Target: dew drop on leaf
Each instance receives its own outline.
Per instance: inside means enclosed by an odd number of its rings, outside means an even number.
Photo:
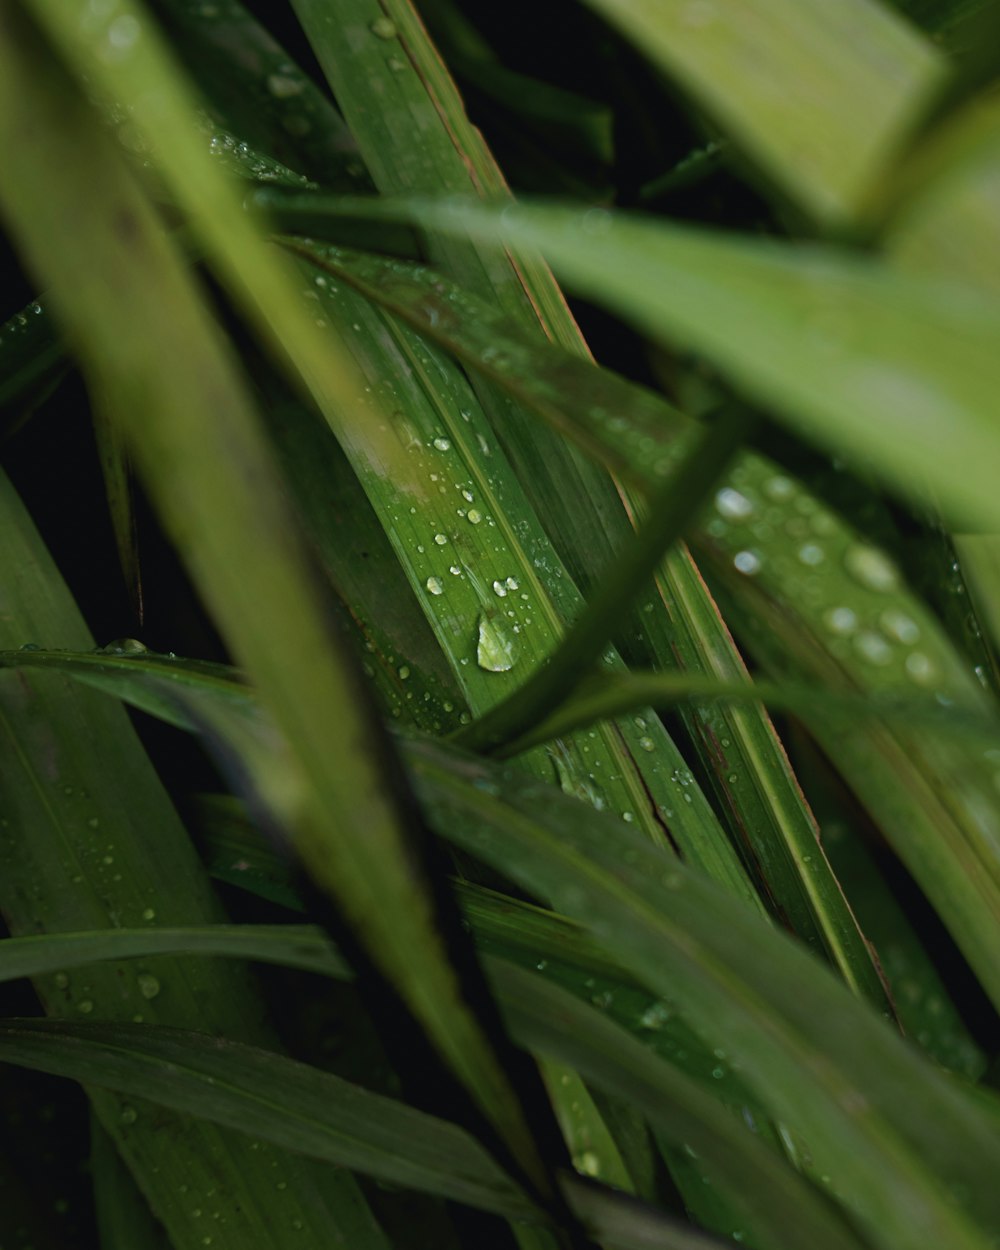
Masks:
[[[874,547],[858,545],[849,549],[844,560],[846,569],[857,581],[868,589],[885,592],[895,589],[900,583],[894,566],[887,556]]]
[[[507,632],[501,620],[496,620],[484,613],[479,617],[478,630],[477,661],[480,668],[492,672],[506,672],[513,668],[515,661],[515,641]]]

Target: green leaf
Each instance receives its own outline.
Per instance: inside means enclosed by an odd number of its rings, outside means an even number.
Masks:
[[[22,941],[38,953],[50,937],[71,965],[72,949],[59,934],[87,928],[98,947],[122,924],[143,927],[152,941],[149,959],[134,965],[113,961],[74,976],[53,967],[47,955],[6,969],[14,975],[36,974],[35,986],[48,1013],[65,1017],[132,1018],[206,1027],[270,1045],[245,966],[163,958],[150,925],[202,926],[222,919],[218,904],[181,824],[123,711],[104,696],[51,674],[10,674],[0,680],[0,727],[5,745],[3,837],[0,841],[0,904],[15,938],[6,949],[12,953]],[[179,1250],[201,1246],[204,1230],[192,1216],[184,1187],[197,1192],[208,1169],[216,1180],[215,1208],[226,1221],[215,1242],[223,1250],[284,1250],[274,1231],[258,1220],[249,1194],[284,1184],[273,1196],[272,1212],[283,1223],[310,1212],[302,1244],[319,1247],[332,1228],[354,1229],[361,1247],[383,1250],[384,1242],[363,1205],[356,1220],[348,1221],[346,1211],[361,1200],[350,1174],[314,1175],[301,1161],[205,1125],[193,1126],[166,1115],[133,1122],[134,1103],[94,1089],[91,1100]],[[0,479],[0,503],[9,591],[0,638],[10,646],[33,636],[56,637],[83,649],[93,642],[48,554],[6,479]]]
[[[268,31],[238,0],[227,0],[225,6],[206,5],[199,0],[152,0],[151,7],[183,63],[195,79],[210,111],[223,128],[276,161],[328,186],[369,188],[357,155],[354,141],[329,98]]]
[[[732,1063],[745,1072],[772,1113],[804,1136],[817,1173],[828,1175],[831,1192],[858,1219],[872,1245],[895,1249],[925,1245],[929,1227],[938,1226],[947,1245],[983,1246],[1000,1213],[988,1163],[994,1127],[963,1095],[888,1029],[875,1012],[852,997],[799,947],[718,892],[717,887],[675,864],[607,813],[594,813],[538,785],[525,784],[514,772],[447,755],[439,745],[413,744],[409,756],[422,799],[437,830],[586,925],[650,987],[677,1000],[699,1031],[726,1036]],[[943,1186],[959,1185],[968,1207],[958,1208]]]
[[[470,203],[391,206],[369,202],[370,210],[486,238],[511,237],[549,247],[586,279],[590,294],[604,291],[663,330],[664,320],[691,323],[703,347],[711,343],[719,361],[752,347],[743,364],[759,383],[788,382],[798,390],[796,412],[836,423],[824,428],[846,447],[868,443],[888,475],[896,476],[905,464],[926,470],[945,500],[973,502],[982,516],[997,510],[990,467],[996,433],[989,418],[991,376],[999,361],[987,329],[999,312],[976,292],[899,274],[880,262],[864,262],[827,249],[780,248],[673,227],[557,209],[509,207],[502,212]],[[925,607],[904,592],[893,564],[770,461],[751,455],[738,463],[704,527],[694,535],[700,558],[742,606],[745,643],[772,671],[829,685],[884,691],[924,689],[930,697],[973,708],[982,705],[982,691]],[[1000,1003],[999,949],[995,917],[1000,911],[995,844],[1000,822],[989,758],[972,759],[917,728],[897,733],[833,722],[813,728],[940,913],[994,1001]],[[933,410],[925,427],[910,408],[888,404],[880,382],[877,395],[852,390],[847,362],[881,373],[890,345],[904,370],[889,374],[926,404],[942,396],[929,374],[969,400],[964,427],[954,404]],[[794,300],[803,299],[814,311],[839,291],[840,308],[860,335],[855,348],[827,355],[829,321],[819,341]],[[793,540],[770,549],[755,528]],[[942,439],[966,452],[946,459],[938,454]],[[754,293],[738,319],[743,280]],[[671,263],[656,281],[657,256]],[[823,563],[822,577],[808,577],[815,561]],[[766,342],[756,334],[766,323],[773,333]]]
[[[95,1083],[246,1132],[327,1161],[356,1167],[384,1180],[433,1193],[520,1220],[542,1219],[477,1144],[458,1128],[324,1072],[257,1048],[184,1030],[131,1025],[7,1019],[0,1024],[0,1053],[7,1062]],[[645,1250],[652,1245],[668,1250],[708,1250],[715,1244],[639,1204],[624,1208],[611,1192],[585,1187],[568,1177],[563,1182],[567,1198],[598,1240],[621,1250]]]
[[[386,1180],[524,1219],[538,1214],[473,1139],[454,1126],[308,1066],[261,1049],[184,1030],[145,1025],[21,1020],[0,1023],[0,1048],[4,1061],[98,1084],[273,1142],[285,1149],[313,1156],[342,1167],[351,1167]]]
[[[341,420],[334,429],[388,535],[472,714],[482,714],[518,685],[527,671],[543,662],[582,606],[581,596],[555,551],[468,383],[454,364],[410,330],[313,266],[302,268],[330,330],[353,355],[370,388],[391,408],[405,459],[390,472],[355,424]],[[566,742],[552,758],[542,756],[523,762],[545,778],[557,771],[562,785],[621,811],[629,811],[654,840],[666,840],[665,821],[674,819],[671,837],[682,853],[746,898],[754,899],[751,885],[680,751],[653,718],[645,728],[631,719],[597,731],[594,739]],[[622,659],[609,648],[603,662],[620,670]]]
[[[344,978],[351,975],[348,966],[319,931],[310,926],[254,926],[215,924],[207,928],[159,926],[144,928],[119,928],[104,931],[50,934],[0,940],[0,981],[57,973],[64,969],[97,962],[148,958],[164,954],[179,955],[224,956],[247,960],[259,960]]]
[[[694,1081],[627,1036],[622,1029],[538,975],[531,975],[498,958],[489,958],[486,967],[514,1033],[523,1044],[568,1062],[594,1080],[639,1105],[673,1142],[684,1143],[722,1169],[723,1179],[774,1238],[774,1245],[793,1247],[808,1231],[811,1245],[847,1247],[856,1244],[824,1209],[825,1203],[771,1150]],[[215,926],[201,930],[122,931],[29,939],[12,939],[0,944],[0,979],[76,966],[103,958],[135,958],[159,952],[240,956],[293,966],[334,976],[351,975],[319,931],[311,928],[252,926]],[[274,1056],[272,1098],[283,1092],[282,1062]],[[425,1185],[424,1181],[379,1171],[374,1173],[403,1183]],[[83,1074],[79,1058],[74,1068],[61,1067],[62,1074]],[[278,1130],[266,1125],[254,1128],[266,1138]],[[149,1097],[164,1098],[159,1086],[153,1086]],[[307,1150],[331,1159],[311,1142]],[[132,1039],[145,1045],[148,1029]],[[252,1086],[250,1075],[235,1084]],[[216,1120],[212,1106],[203,1113]],[[164,1051],[151,1050],[169,1063]]]
[[[750,423],[750,416],[737,408],[709,427],[651,504],[648,520],[560,644],[532,676],[501,704],[455,736],[459,744],[471,750],[487,751],[501,747],[522,736],[553,708],[558,708],[580,679],[580,674],[594,667],[620,619],[623,605],[637,599],[672,545],[677,542],[734,455]]]
[[[675,1143],[684,1143],[703,1166],[715,1169],[730,1193],[736,1195],[749,1219],[765,1233],[767,1246],[855,1247],[860,1244],[845,1223],[829,1208],[825,1198],[708,1093],[594,1010],[541,978],[492,958],[487,965],[506,1014],[519,1034],[544,1053],[552,1055],[637,1106]]]
[[[169,1243],[164,1229],[154,1218],[147,1202],[118,1152],[111,1136],[105,1131],[97,1117],[91,1116],[91,1148],[89,1166],[93,1184],[95,1215],[99,1233],[101,1250],[130,1250],[139,1245],[154,1250],[169,1250]]]
[[[839,0],[834,6],[818,0],[588,0],[591,5],[692,96],[779,189],[809,215],[829,226],[842,225],[855,217],[905,138],[909,127],[943,80],[945,65],[933,46],[876,0]]]
[[[298,852],[321,887],[333,893],[371,958],[430,1034],[434,1047],[538,1187],[548,1184],[520,1103],[489,1036],[464,995],[427,901],[429,888],[411,836],[415,825],[404,798],[387,778],[392,753],[365,705],[362,681],[327,615],[246,385],[224,340],[148,201],[83,104],[25,33],[0,61],[2,129],[11,150],[20,150],[20,179],[7,185],[1,201],[31,265],[47,285],[81,359],[91,390],[122,430],[165,525],[235,655],[247,665],[282,730],[287,754],[271,761],[256,742],[257,783],[294,837]],[[229,185],[203,170],[181,115],[182,88],[147,25],[131,11],[78,24],[60,8],[50,11],[51,26],[81,63],[97,65],[100,82],[134,96],[137,123],[157,123],[159,167],[201,188],[189,205],[206,229],[206,249],[231,266],[243,231],[221,226],[230,206]],[[281,335],[292,334],[304,315],[283,270],[249,228],[238,270],[279,322]],[[306,335],[289,353],[314,383],[335,366],[312,318]],[[50,193],[49,169],[60,168],[59,186]],[[41,118],[38,137],[25,120]],[[240,466],[238,472],[217,473],[223,464]]]
[[[837,248],[761,242],[620,213],[520,204],[499,208],[467,200],[368,202],[367,213],[473,238],[543,251],[578,293],[606,305],[654,337],[703,354],[742,391],[806,437],[875,470],[898,491],[925,500],[931,486],[948,514],[989,525],[1000,524],[1000,513],[989,465],[1000,449],[1000,438],[989,419],[990,397],[1000,382],[1000,364],[992,347],[1000,328],[1000,306],[968,287],[899,272],[882,263]],[[341,211],[364,214],[364,201],[344,200]],[[943,461],[938,452],[945,438],[953,454]]]

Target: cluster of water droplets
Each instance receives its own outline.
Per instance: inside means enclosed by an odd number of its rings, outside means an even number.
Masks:
[[[902,598],[903,585],[896,566],[883,551],[856,538],[825,505],[791,478],[750,457],[730,473],[730,480],[715,493],[712,510],[704,520],[704,534],[725,554],[732,569],[743,577],[756,579],[770,597],[795,608],[821,628],[830,650],[844,661],[859,660],[869,669],[896,672],[911,684],[928,689],[941,679],[938,663],[922,646],[927,625],[917,619],[918,608],[908,611]]]

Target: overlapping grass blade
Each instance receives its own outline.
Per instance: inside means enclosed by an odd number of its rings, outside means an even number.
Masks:
[[[331,101],[262,24],[237,0],[228,0],[224,6],[206,5],[199,0],[151,0],[150,9],[156,16],[219,123],[240,140],[325,186],[369,186],[353,139]]]
[[[1000,293],[1000,234],[996,225],[997,171],[1000,166],[1000,110],[989,97],[975,101],[947,116],[925,149],[911,161],[908,181],[882,239],[887,254],[903,271],[956,280],[996,298]],[[991,532],[963,532],[959,526],[953,541],[977,608],[994,645],[1000,636],[1000,538],[994,525]]]
[[[351,412],[363,419],[355,406],[357,393],[346,360],[338,358],[302,304],[290,271],[240,212],[240,194],[216,163],[198,131],[195,97],[174,63],[156,25],[139,0],[119,0],[107,9],[89,9],[80,14],[52,0],[32,0],[29,9],[78,74],[83,75],[92,89],[126,111],[146,153],[177,205],[187,214],[189,227],[210,265],[254,327],[282,362],[292,365],[292,380],[303,386],[324,412]],[[397,447],[392,439],[386,440],[373,422],[366,422],[369,438],[391,462]]]
[[[766,959],[760,956],[760,938],[743,929],[752,919],[729,901],[725,920],[718,910],[725,896],[714,896],[707,884],[694,886],[686,903],[683,894],[698,878],[672,871],[669,858],[655,864],[641,863],[627,827],[595,816],[594,837],[606,840],[613,829],[617,833],[599,858],[588,840],[585,859],[575,860],[545,844],[561,861],[560,874],[575,863],[565,882],[567,910],[597,927],[606,943],[653,988],[679,998],[695,1019],[706,1009],[696,988],[707,978],[744,978],[778,1010],[788,1031],[777,1038],[750,1006],[746,991],[736,996],[739,1024],[729,1020],[728,1036],[742,1037],[751,1054],[733,1053],[733,1060],[751,1074],[764,1101],[783,1103],[789,1122],[805,1131],[810,1150],[816,1151],[818,1091],[813,1089],[809,1098],[782,1087],[787,1060],[802,1064],[809,1048],[830,1041],[847,1083],[836,1096],[844,1105],[826,1125],[828,1133],[864,1136],[868,1103],[888,1115],[898,1131],[933,1155],[948,1148],[935,1135],[951,1131],[974,1136],[984,1128],[961,1098],[928,1074],[918,1079],[936,1105],[910,1111],[910,1088],[918,1078],[910,1068],[919,1062],[882,1025],[819,974],[817,966],[796,968],[796,960],[808,960],[775,935]],[[467,847],[497,863],[535,889],[540,889],[543,871],[524,846],[511,841],[525,819],[524,833],[538,852],[543,829],[524,814],[538,805],[550,819],[560,800],[546,788],[529,787],[514,774],[499,775],[467,760],[445,766],[437,747],[415,745],[409,757],[420,775],[430,782],[425,794],[441,822],[442,831],[455,837],[463,828]],[[674,941],[687,956],[710,950],[716,953],[694,976],[694,990],[672,963],[662,965],[667,950],[634,945],[636,919],[631,937],[622,937],[623,915],[642,917],[641,925],[652,924],[659,935],[657,942]],[[614,881],[628,877],[628,890],[612,906],[606,893],[612,878],[602,876],[614,862]],[[580,808],[570,802],[564,815],[582,837]],[[646,894],[665,888],[672,908],[661,898],[654,913]],[[710,1031],[721,1026],[712,1014],[721,1008],[716,1002],[700,1023]],[[544,892],[556,894],[552,874],[545,876]],[[977,1185],[973,1205],[988,1200]],[[755,1055],[756,1037],[747,1038],[747,1028],[761,1039],[762,1047]],[[498,847],[517,845],[510,859]],[[693,947],[683,933],[697,933],[697,946]],[[500,811],[492,810],[490,799],[501,798]],[[801,1099],[796,1111],[788,1110],[794,1097]],[[834,1079],[824,1066],[822,1080]],[[827,1165],[816,1155],[818,1171]],[[695,914],[700,917],[699,927],[692,927]],[[524,869],[522,857],[534,865]],[[556,953],[543,947],[543,956]],[[923,1139],[932,1134],[934,1145]],[[490,837],[489,848],[481,840]]]
[[[424,802],[437,829],[583,922],[649,986],[674,997],[700,1030],[724,1032],[731,1046],[731,1061],[750,1077],[759,1095],[780,1118],[804,1134],[816,1171],[830,1177],[831,1190],[861,1223],[871,1244],[895,1249],[925,1245],[930,1227],[939,1227],[947,1244],[981,1246],[1000,1217],[992,1181],[993,1124],[902,1042],[869,1007],[853,999],[803,951],[729,900],[721,915],[722,896],[712,884],[676,866],[607,814],[589,812],[549,791],[477,761],[449,758],[441,746],[415,743],[408,755]],[[968,1201],[960,1210],[942,1186],[959,1184]],[[911,1095],[920,1086],[919,1104]]]
[[[0,1045],[4,1060],[105,1086],[270,1141],[284,1149],[310,1155],[343,1167],[349,1166],[390,1181],[524,1219],[539,1215],[474,1140],[456,1127],[333,1076],[265,1050],[185,1030],[121,1023],[9,1020],[0,1025]]]
[[[516,1036],[526,1045],[559,1058],[643,1108],[673,1142],[687,1142],[708,1165],[720,1165],[725,1183],[741,1200],[777,1246],[795,1247],[804,1235],[817,1247],[855,1247],[857,1243],[811,1186],[689,1077],[665,1063],[595,1011],[541,978],[494,957],[485,965]],[[19,964],[8,958],[0,965],[0,977],[81,965],[98,958],[133,958],[163,950],[173,953],[234,954],[342,976],[350,974],[318,931],[302,929],[283,935],[280,928],[215,926],[203,930],[77,935],[37,940],[13,940]],[[399,1183],[427,1187],[426,1175],[388,1172],[362,1151],[351,1162]],[[256,1080],[272,1102],[285,1093],[283,1061],[274,1055],[268,1082]],[[252,1131],[289,1145],[292,1126],[276,1127],[273,1118],[265,1124],[254,1122]],[[256,1085],[249,1072],[240,1068],[241,1049],[235,1047],[236,1073],[228,1072],[226,1084],[245,1090]],[[330,1153],[317,1151],[315,1140],[299,1136],[295,1147],[337,1161]],[[95,1037],[111,1048],[123,1039],[107,1030]],[[482,1194],[444,1191],[448,1196],[482,1203]],[[63,1065],[62,1074],[82,1076],[85,1060],[78,1057],[72,1070]],[[149,1029],[124,1039],[143,1050]],[[169,1063],[166,1051],[157,1048],[155,1036],[148,1052]],[[292,1122],[303,1104],[293,1097],[289,1109]],[[381,1104],[373,1101],[368,1116],[377,1123]],[[152,1085],[149,1096],[164,1097],[160,1085]],[[213,1107],[206,1107],[207,1119],[218,1119]],[[301,1084],[307,1080],[305,1072],[294,1071]],[[38,952],[29,963],[20,954]],[[317,1105],[338,1104],[332,1097]],[[233,1128],[247,1123],[228,1119]],[[352,1157],[346,1149],[338,1158]]]
[[[775,671],[835,686],[845,683],[870,691],[925,690],[961,706],[982,707],[982,692],[926,607],[905,593],[893,564],[764,457],[747,456],[736,466],[711,518],[695,537],[699,553],[743,610],[746,644]],[[894,734],[833,721],[811,727],[893,841],[894,847],[941,914],[994,1000],[1000,1002],[1000,981],[988,949],[996,947],[1000,898],[996,886],[1000,827],[989,757],[970,757],[918,731]],[[469,203],[404,210],[406,216],[431,217],[437,229],[449,220],[462,232],[474,221],[476,234],[548,240],[559,255],[594,256],[592,227],[571,210],[515,208],[498,211]],[[914,312],[891,302],[902,278],[882,264],[870,269],[838,256],[833,266],[856,296],[868,285],[874,302],[856,310],[859,327],[870,322],[899,331],[897,347],[909,358],[914,347],[903,330]],[[777,271],[794,274],[804,293],[810,287],[813,254],[703,237],[697,246],[717,257],[750,259],[749,272]],[[669,241],[667,249],[681,267],[697,260],[680,245],[693,237],[686,229],[631,223],[624,226],[627,253],[640,237]],[[987,376],[997,362],[985,329],[999,313],[963,288],[956,296],[968,311],[966,296],[980,312],[978,341],[963,341],[958,352],[971,351]],[[983,390],[969,412],[977,427],[967,431],[980,464],[986,465],[993,433],[985,432],[989,402]],[[947,351],[955,341],[936,337],[928,348],[940,373],[978,392],[983,373],[960,377]],[[800,362],[788,353],[802,341],[801,326],[786,325],[788,339],[776,338],[765,347],[771,364],[794,371]],[[942,480],[941,459],[929,435],[919,456],[928,472]],[[926,302],[919,315],[938,322],[938,334],[947,334],[948,299],[939,307]],[[952,477],[956,493],[976,489],[986,511],[986,472],[980,490],[965,471]],[[768,541],[781,530],[795,540],[794,552],[768,552]],[[619,283],[627,270],[617,267],[591,277],[602,290]],[[720,267],[712,300],[739,270]],[[657,289],[678,296],[685,288],[672,267],[670,283]],[[842,404],[835,419],[858,414],[833,381]],[[863,365],[879,347],[877,336],[857,352]],[[604,258],[615,228],[607,217],[601,239]],[[643,251],[641,282],[653,271],[652,258]],[[606,421],[589,421],[591,435],[600,435]],[[887,411],[872,408],[872,431]],[[823,577],[807,577],[816,561],[823,565]],[[572,229],[551,233],[548,228],[556,220]],[[928,302],[936,289],[917,284]],[[811,403],[824,401],[810,383]],[[898,466],[901,443],[890,448]],[[524,230],[514,222],[533,222]]]
[[[7,420],[19,418],[21,409],[31,404],[54,375],[59,376],[63,350],[46,308],[36,300],[7,320],[0,328],[0,409]]]
[[[861,1244],[824,1198],[714,1099],[594,1010],[537,976],[499,960],[490,960],[488,966],[506,1013],[519,1035],[538,1049],[559,1058],[597,1083],[632,1101],[675,1142],[684,1142],[739,1202],[751,1223],[766,1240],[764,1244],[792,1249],[801,1245],[855,1247]]]
[[[324,4],[300,0],[295,7],[380,190],[505,193],[504,180],[477,130],[470,125],[456,88],[409,0]],[[475,388],[493,431],[566,567],[586,596],[598,585],[633,534],[628,508],[610,478],[574,454],[492,384],[474,379]],[[502,256],[476,243],[433,232],[427,239],[428,251],[451,274],[540,339],[546,335],[583,357],[589,354],[548,267],[527,251]],[[725,727],[736,754],[757,755],[770,766],[770,810],[754,812],[771,828],[794,824],[799,838],[813,835],[810,820],[770,727],[758,717],[757,728],[736,722]],[[630,640],[625,659],[672,668],[679,631],[672,630],[661,590],[647,612],[632,611],[622,622],[621,638]],[[671,771],[688,780],[654,718],[640,726],[624,723],[635,771],[649,773],[661,755]],[[719,793],[725,793],[730,767],[711,740],[714,727],[699,728],[694,743]],[[678,570],[686,589],[680,600],[711,617],[714,609],[693,569]],[[708,651],[729,640],[723,626],[704,638],[697,616],[687,616],[688,642]],[[711,846],[693,850],[688,838],[683,849],[710,864],[721,853]],[[722,663],[741,668],[734,651],[721,647]],[[670,817],[678,819],[684,808],[670,804]],[[643,739],[655,742],[650,753]],[[413,144],[414,126],[421,142]]]
[[[21,150],[21,177],[3,198],[6,213],[32,266],[47,284],[80,357],[93,393],[123,430],[165,523],[235,655],[246,662],[285,734],[288,751],[281,792],[267,795],[295,834],[299,852],[321,885],[335,896],[372,959],[427,1029],[442,1057],[515,1157],[544,1189],[544,1172],[519,1102],[489,1038],[466,999],[428,910],[425,878],[408,837],[413,821],[396,789],[383,778],[392,760],[365,706],[361,683],[326,615],[245,386],[223,341],[152,209],[86,110],[26,33],[5,59],[4,124],[9,146]],[[143,41],[137,17],[124,13],[102,32],[130,32],[127,63]],[[25,144],[23,118],[43,115],[45,143]],[[160,67],[152,50],[146,69],[157,83]],[[273,315],[294,296],[282,288]],[[60,169],[59,185],[50,187],[50,169]],[[72,210],[74,231],[61,228]],[[238,471],[218,472],[219,465],[238,465]],[[264,269],[281,285],[281,271]],[[264,787],[274,769],[257,779]]]
[[[685,89],[723,129],[764,176],[804,212],[830,228],[850,223],[908,135],[908,130],[944,79],[945,63],[931,43],[877,0],[847,0],[832,6],[821,0],[667,0],[588,0],[594,8]]]
[[[456,728],[469,713],[459,684],[420,605],[427,586],[413,588],[400,564],[390,539],[332,431],[270,374],[262,376],[257,384],[267,398],[266,415],[269,432],[286,474],[308,542],[343,606],[340,616],[357,641],[357,648],[382,709],[394,719],[438,735]],[[352,542],[344,542],[344,527],[349,518]]]
[[[471,714],[481,714],[502,698],[553,651],[567,623],[582,609],[581,597],[544,532],[466,380],[454,364],[406,327],[311,266],[302,270],[319,297],[317,305],[370,385],[396,413],[400,439],[406,442],[406,457],[389,472],[354,425],[339,421],[334,429],[383,525],[439,642]],[[559,744],[549,758],[526,762],[550,778],[555,770],[563,786],[630,814],[655,840],[671,839],[683,853],[744,897],[754,898],[750,883],[679,750],[656,719],[640,725],[631,717],[584,740]],[[622,669],[621,659],[610,648],[603,659],[610,668]]]
[[[288,245],[318,257],[330,273],[396,313],[494,381],[640,490],[660,490],[655,480],[675,470],[686,432],[694,433],[693,423],[650,392],[530,335],[485,301],[471,296],[435,271],[293,241]],[[816,847],[816,832],[766,715],[754,708],[703,706],[688,722],[706,737],[720,801],[732,811],[732,820],[760,868],[763,888],[796,932],[805,940],[828,952],[847,980],[878,1003],[885,999],[868,951]],[[687,551],[679,547],[667,557],[660,584],[671,609],[670,652],[692,673],[693,681],[745,683],[746,671]],[[643,629],[650,629],[657,605],[654,598],[642,611]],[[744,782],[734,803],[733,776]]]
[[[510,696],[456,737],[460,744],[471,750],[488,751],[507,746],[530,730],[552,708],[558,708],[580,680],[580,675],[594,669],[620,618],[622,604],[637,599],[666,554],[679,539],[736,452],[751,423],[750,415],[736,408],[706,430],[676,474],[652,502],[650,517],[554,653]]]
[[[149,1250],[169,1250],[169,1243],[164,1229],[155,1219],[146,1200],[122,1160],[113,1140],[94,1114],[91,1120],[91,1147],[89,1159],[89,1169],[93,1185],[95,1215],[101,1250],[131,1250],[140,1245]]]
[[[178,1029],[31,1020],[6,1020],[0,1023],[0,1049],[5,1061],[105,1085],[131,1097],[138,1096],[267,1138],[282,1146],[332,1162],[356,1166],[377,1177],[524,1220],[543,1218],[507,1179],[476,1142],[454,1126],[318,1070],[259,1049]],[[567,1198],[598,1240],[621,1250],[645,1250],[652,1245],[668,1250],[707,1250],[715,1244],[643,1206],[622,1209],[613,1194],[594,1188],[585,1191],[570,1177],[564,1183]]]
[[[2,890],[0,900],[7,923],[16,934],[39,934],[130,925],[202,925],[223,918],[190,843],[130,725],[111,701],[96,692],[64,685],[57,675],[8,675],[0,685],[6,755]],[[256,1195],[267,1192],[278,1219],[289,1223],[309,1211],[302,1244],[319,1246],[344,1217],[338,1205],[357,1201],[349,1175],[315,1177],[296,1159],[272,1153],[269,1148],[166,1116],[132,1120],[138,1104],[93,1090],[93,1102],[179,1250],[202,1245],[203,1231],[184,1192],[202,1193],[206,1171],[216,1177],[214,1207],[225,1222],[215,1241],[223,1249],[284,1250],[259,1215]],[[80,975],[57,971],[36,979],[36,987],[49,1013],[74,1018],[93,1016],[201,1025],[248,1040],[272,1041],[260,1022],[254,990],[242,966],[217,967],[161,957],[130,965],[114,962]],[[49,557],[5,479],[0,490],[9,585],[18,587],[18,598],[9,597],[3,641],[17,645],[31,637],[56,638],[85,649],[92,641]],[[355,1225],[360,1245],[382,1250],[383,1243],[374,1225]],[[130,778],[127,798],[119,789],[122,774]]]
[[[833,247],[774,244],[609,212],[538,205],[485,205],[469,201],[370,203],[369,214],[545,252],[577,291],[610,307],[651,335],[703,354],[741,389],[800,433],[837,453],[871,466],[896,489],[924,500],[931,480],[945,514],[990,525],[1000,518],[989,472],[978,464],[997,453],[997,436],[985,415],[1000,373],[993,347],[1000,323],[1000,306],[965,286],[911,275]],[[947,435],[955,458],[943,465],[937,449]],[[362,202],[344,201],[342,212],[365,213]]]

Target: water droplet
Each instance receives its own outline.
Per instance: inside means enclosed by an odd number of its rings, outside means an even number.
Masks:
[[[753,514],[754,507],[751,501],[740,492],[730,487],[726,487],[717,492],[715,499],[715,505],[718,512],[723,516],[732,520],[742,520]]]
[[[130,14],[123,14],[115,19],[107,29],[108,54],[104,58],[109,60],[117,59],[129,52],[141,34],[141,25],[138,19]]]
[[[600,1162],[598,1156],[592,1151],[585,1151],[574,1160],[575,1165],[579,1171],[587,1175],[597,1177],[600,1172]]]
[[[798,552],[798,557],[801,562],[810,566],[815,566],[821,563],[825,559],[825,555],[822,549],[817,544],[809,543],[802,546]]]
[[[494,592],[497,596],[502,598],[507,596],[507,588],[505,583],[495,579],[492,585]]]
[[[480,512],[476,509],[469,509],[467,516],[467,520],[472,524],[477,524],[481,522],[482,516]]]
[[[853,640],[853,647],[861,657],[869,662],[879,666],[884,666],[891,662],[892,656],[892,647],[882,636],[871,631],[863,631],[855,636]]]
[[[895,589],[900,584],[894,565],[884,553],[874,547],[864,546],[854,546],[845,555],[845,567],[856,580],[869,589],[885,592]]]
[[[639,745],[644,751],[651,752],[655,750],[655,744],[652,738],[644,736],[639,739]]]
[[[300,80],[286,74],[272,74],[267,79],[267,86],[269,91],[275,98],[282,99],[292,98],[302,93],[305,84]]]
[[[373,21],[370,25],[370,29],[373,34],[380,39],[389,40],[397,37],[398,31],[395,23],[387,16],[381,16]]]
[[[843,635],[852,632],[856,627],[858,622],[856,614],[851,608],[844,606],[828,609],[823,618],[827,626],[832,632]]]
[[[141,914],[143,920],[148,922],[154,920],[156,917],[156,912],[154,908],[146,907]]]
[[[437,545],[442,546],[446,544],[448,540],[446,535],[442,533],[439,533],[434,535],[434,541]]]
[[[442,437],[438,437],[433,440],[433,446],[440,451],[447,452],[451,447],[451,443],[449,439]]]
[[[584,213],[580,224],[583,231],[590,235],[598,235],[607,233],[612,227],[612,216],[607,210],[600,208],[591,208]]]
[[[94,1003],[90,1000],[82,1000],[77,1005],[77,1010],[83,1014],[90,1014],[94,1008]]]
[[[736,553],[733,559],[734,567],[740,572],[751,577],[760,571],[761,565],[760,559],[754,552],[747,550],[743,550]]]
[[[890,608],[881,614],[880,622],[885,632],[891,637],[903,644],[911,645],[917,642],[920,636],[920,629],[916,622],[905,613],[897,609]]]
[[[662,1030],[670,1020],[672,1013],[664,1002],[653,1002],[642,1014],[639,1019],[640,1026],[650,1030]]]
[[[67,974],[63,973],[57,973],[54,977],[54,982],[57,988],[62,989],[68,988],[69,984],[69,978]]]
[[[777,502],[785,502],[795,494],[795,483],[787,477],[779,475],[769,479],[763,486],[764,493],[771,499]]]
[[[21,645],[20,650],[26,652],[38,651],[42,649],[38,644],[32,643],[26,643]]]
[[[485,613],[479,617],[478,630],[477,663],[482,669],[492,672],[506,672],[513,668],[515,660],[515,646],[514,639],[508,636],[502,622]]]
[[[460,576],[461,572],[461,567],[457,565],[453,565],[449,567],[449,572],[454,576]]]
[[[124,1106],[121,1111],[119,1118],[121,1123],[127,1125],[135,1123],[138,1118],[138,1113],[132,1106]]]
[[[935,664],[928,656],[921,652],[913,652],[907,656],[904,666],[908,675],[919,684],[929,684],[937,678],[937,669]]]
[[[103,653],[113,655],[137,655],[147,653],[148,649],[142,641],[132,638],[122,638],[109,643],[102,649]]]
[[[431,576],[426,580],[426,588],[430,594],[437,596],[443,594],[443,586],[439,578]]]
[[[158,996],[161,990],[161,985],[157,978],[147,973],[140,973],[137,977],[137,983],[139,991],[143,998],[151,1000]]]

